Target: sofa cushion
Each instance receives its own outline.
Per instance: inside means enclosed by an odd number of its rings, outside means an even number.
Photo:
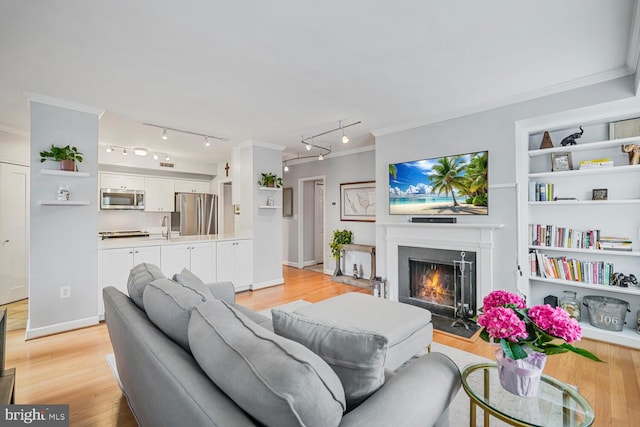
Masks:
[[[194,357],[213,382],[225,392],[235,403],[264,425],[280,426],[337,426],[340,422],[345,406],[344,391],[337,376],[322,359],[300,344],[281,337],[261,327],[223,301],[213,300],[201,304],[194,309],[189,324],[189,343]]]
[[[273,309],[272,314],[274,332],[279,335],[293,340],[302,344],[320,357],[332,367],[341,381],[345,393],[348,409],[352,409],[382,386],[385,380],[384,366],[388,342],[387,338],[377,333],[312,319],[306,317],[299,314]]]
[[[203,281],[189,270],[187,268],[183,268],[183,270],[179,273],[174,274],[173,279],[176,282],[190,289],[199,294],[203,297],[203,300],[209,300],[214,298],[213,294]]]
[[[151,282],[157,279],[166,278],[164,274],[161,272],[160,268],[153,264],[142,263],[133,267],[130,272],[127,284],[127,288],[129,296],[140,309],[144,310],[143,297],[144,288]]]
[[[147,315],[151,321],[166,335],[186,350],[190,352],[188,337],[188,326],[192,310],[196,306],[204,302],[205,298],[200,294],[187,287],[181,285],[167,278],[156,280],[148,284],[144,290],[143,299]]]

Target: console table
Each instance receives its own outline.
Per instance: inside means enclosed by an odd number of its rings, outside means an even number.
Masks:
[[[369,253],[371,258],[371,274],[369,279],[359,278],[356,279],[351,275],[344,273],[340,275],[333,274],[332,280],[338,282],[360,287],[367,288],[371,288],[371,281],[376,277],[376,250],[375,246],[360,244],[343,244],[341,251],[340,258],[338,262],[341,266],[345,253],[348,251],[356,251]],[[345,264],[345,272],[349,270]]]

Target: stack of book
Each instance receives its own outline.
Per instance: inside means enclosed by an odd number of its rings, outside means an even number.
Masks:
[[[608,263],[601,261],[588,261],[573,259],[569,259],[565,256],[552,258],[536,250],[529,253],[530,268],[531,274],[538,277],[556,279],[579,282],[589,284],[611,285],[612,281],[612,276],[614,272],[614,267],[612,263]]]
[[[632,251],[632,243],[630,239],[625,237],[620,237],[600,236],[598,240],[598,248],[603,250],[622,251]]]
[[[579,170],[591,169],[606,168],[613,167],[613,161],[609,158],[604,158],[600,159],[588,160],[580,161],[579,166]]]

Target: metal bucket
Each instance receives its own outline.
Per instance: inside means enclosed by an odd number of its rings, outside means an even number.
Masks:
[[[623,300],[609,297],[597,296],[585,296],[583,299],[583,305],[587,306],[589,315],[590,324],[597,328],[613,331],[622,331],[624,326],[626,313],[629,311],[629,303]]]

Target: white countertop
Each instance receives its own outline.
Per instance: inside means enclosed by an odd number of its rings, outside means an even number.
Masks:
[[[98,237],[98,249],[111,249],[137,247],[174,245],[190,243],[216,241],[243,240],[252,239],[252,233],[239,233],[215,235],[200,235],[173,237],[168,240],[160,235],[153,234],[148,237],[116,238],[102,240]]]

